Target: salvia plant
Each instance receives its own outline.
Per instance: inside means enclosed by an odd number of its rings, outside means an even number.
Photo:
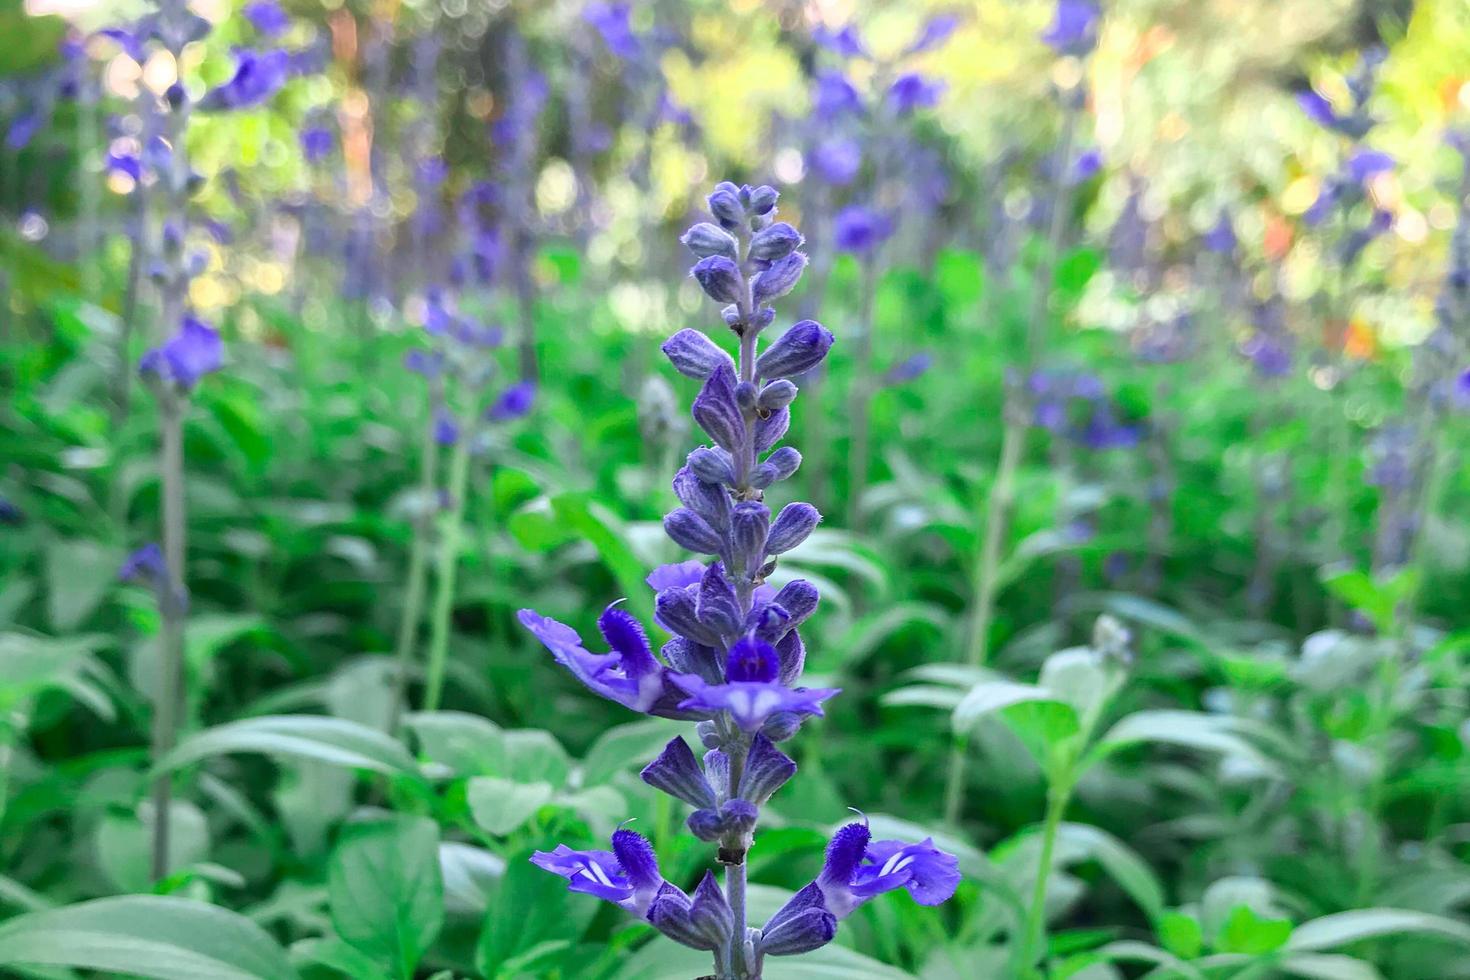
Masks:
[[[776,445],[786,433],[798,389],[792,379],[820,364],[834,341],[832,334],[814,320],[796,322],[762,351],[759,336],[775,320],[774,302],[794,289],[807,263],[799,231],[777,218],[777,192],[771,187],[727,184],[718,184],[707,200],[714,221],[695,224],[681,239],[699,259],[690,271],[738,341],[735,359],[697,329],[681,329],[662,346],[676,370],[703,383],[691,413],[712,444],[693,451],[672,482],[681,506],[666,515],[663,526],[674,543],[704,557],[660,568],[648,580],[657,593],[655,623],[673,636],[656,657],[643,626],[615,602],[597,620],[609,653],[587,651],[576,630],[526,608],[519,620],[590,690],[637,712],[695,722],[703,759],[679,736],[640,773],[645,782],[691,807],[686,826],[698,839],[714,844],[725,883],[708,871],[691,894],[663,878],[649,840],[627,826],[613,832],[610,850],[579,851],[563,846],[533,855],[533,863],[568,880],[571,889],[612,901],[683,945],[712,952],[716,978],[746,980],[761,977],[766,957],[803,954],[831,942],[840,920],[875,895],[905,887],[922,904],[937,904],[951,897],[959,881],[958,860],[929,841],[873,841],[865,821],[849,823],[833,834],[820,875],[758,928],[747,921],[746,875],[762,805],[796,773],[797,765],[779,747],[838,690],[800,686],[806,652],[798,627],[817,609],[818,591],[805,580],[792,580],[777,590],[769,581],[782,555],[801,545],[821,518],[807,502],[787,503],[773,519],[764,492],[791,476],[801,461],[796,448]]]

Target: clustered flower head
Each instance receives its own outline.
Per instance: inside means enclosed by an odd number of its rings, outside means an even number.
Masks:
[[[642,624],[616,602],[605,609],[596,623],[608,652],[590,652],[575,629],[526,608],[519,620],[588,689],[637,712],[693,721],[705,753],[701,759],[680,736],[641,772],[645,782],[691,807],[686,826],[699,839],[719,845],[719,860],[728,868],[726,893],[708,872],[691,894],[662,877],[648,841],[629,829],[614,833],[611,851],[575,851],[563,845],[532,858],[538,866],[567,878],[572,889],[611,900],[687,947],[711,951],[721,976],[759,977],[764,956],[803,953],[831,941],[838,921],[876,894],[903,887],[927,905],[948,899],[959,881],[955,858],[926,843],[870,842],[864,824],[852,824],[837,833],[822,874],[759,930],[743,923],[744,863],[763,805],[796,771],[796,764],[777,747],[839,691],[801,685],[806,650],[798,628],[816,611],[817,588],[798,578],[777,588],[770,580],[782,555],[799,546],[817,526],[821,516],[809,503],[788,503],[773,516],[764,492],[793,474],[802,460],[795,448],[776,446],[788,430],[798,377],[822,363],[834,340],[815,320],[798,321],[761,351],[758,337],[776,319],[772,303],[795,288],[807,263],[800,232],[777,218],[777,192],[769,186],[741,186],[718,184],[706,200],[713,220],[693,225],[681,239],[696,258],[690,274],[709,297],[722,305],[722,320],[738,340],[738,360],[697,329],[679,330],[662,347],[676,371],[703,383],[691,413],[711,443],[694,450],[672,481],[680,506],[665,516],[664,527],[674,542],[703,557],[656,569],[647,579],[655,593],[655,623],[671,636],[656,655]],[[729,901],[737,882],[743,900]]]

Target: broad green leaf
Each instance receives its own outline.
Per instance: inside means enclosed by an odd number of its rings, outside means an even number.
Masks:
[[[965,690],[935,685],[911,685],[884,694],[880,699],[882,704],[895,707],[910,706],[931,707],[953,712],[965,697]]]
[[[507,767],[507,752],[503,730],[486,719],[463,712],[441,711],[429,713],[413,713],[405,717],[405,723],[416,736],[420,752],[427,761],[447,767],[453,774],[460,776],[504,773]]]
[[[969,690],[953,711],[953,727],[956,732],[969,732],[980,719],[1014,705],[1033,702],[1055,703],[1070,713],[1071,709],[1054,694],[1038,686],[1006,681],[988,681],[976,685]]]
[[[386,773],[415,773],[415,762],[401,743],[386,734],[346,720],[312,715],[277,715],[251,718],[206,729],[186,739],[155,766],[155,772],[170,771],[214,755],[244,752],[297,757]]]
[[[566,493],[552,497],[551,507],[554,518],[562,526],[570,529],[593,546],[604,564],[616,580],[620,591],[637,617],[644,622],[652,621],[653,596],[645,581],[647,570],[628,545],[619,519],[610,512],[589,500],[585,495]]]
[[[1284,957],[1278,961],[1280,969],[1285,973],[1310,980],[1382,980],[1382,975],[1372,964],[1350,956],[1338,954],[1296,953]]]
[[[1288,948],[1292,950],[1315,951],[1331,949],[1363,940],[1401,933],[1426,933],[1470,945],[1470,925],[1446,917],[1408,909],[1384,908],[1350,910],[1321,917],[1301,924],[1292,935]]]
[[[99,821],[93,836],[99,865],[117,890],[143,892],[149,890],[153,880],[150,867],[154,817],[152,803],[143,803],[137,813],[108,813]],[[205,815],[197,806],[185,800],[173,800],[169,806],[170,818],[167,867],[171,873],[206,859],[209,847],[209,833]]]
[[[0,966],[36,965],[95,970],[165,980],[289,980],[297,975],[285,953],[264,930],[240,915],[209,904],[172,896],[130,895],[101,899],[19,916],[0,924]]]
[[[520,828],[543,806],[550,802],[555,791],[547,782],[521,783],[499,777],[481,776],[470,779],[467,788],[467,801],[476,824],[493,836],[505,836]]]
[[[1082,725],[1090,729],[1106,705],[1126,678],[1121,666],[1103,655],[1089,648],[1077,647],[1053,653],[1044,663],[1039,678],[1039,685],[1073,708]]]
[[[483,916],[498,891],[500,881],[506,870],[506,863],[503,858],[482,848],[458,842],[449,841],[439,844],[439,858],[443,883],[446,914],[478,918]]]
[[[1277,773],[1278,766],[1237,733],[1236,719],[1229,716],[1177,710],[1148,710],[1127,715],[1106,732],[1094,747],[1089,763],[1131,745],[1148,742],[1165,744],[1246,758],[1266,773]]]
[[[91,654],[106,644],[106,638],[97,634],[54,639],[18,633],[2,633],[0,637],[0,710],[7,713],[22,701],[50,688],[72,689]]]
[[[570,947],[581,937],[601,903],[596,897],[568,892],[565,880],[531,864],[529,850],[507,858],[507,869],[491,911],[486,917],[476,955],[477,968],[489,980],[504,980],[512,975],[504,970],[504,965],[545,944],[564,942]]]
[[[348,826],[333,853],[327,870],[331,919],[338,935],[346,942],[405,980],[413,976],[414,967],[438,934],[443,924],[443,888],[440,870],[438,825],[428,818],[400,816],[391,820]]]
[[[565,750],[551,733],[538,729],[505,730],[503,736],[506,753],[506,765],[503,773],[496,773],[523,783],[543,781],[555,788],[564,786],[572,770],[572,762]]]
[[[1253,955],[1262,955],[1282,948],[1292,935],[1292,923],[1286,918],[1271,918],[1260,916],[1248,906],[1242,904],[1233,908],[1214,939],[1214,947],[1222,952],[1235,952]]]
[[[941,608],[931,604],[914,602],[900,602],[865,616],[858,620],[832,645],[843,664],[853,664],[869,656],[894,634],[905,627],[915,624],[923,624],[941,632],[948,624],[950,618]]]
[[[655,757],[671,739],[687,730],[688,725],[661,718],[654,718],[613,727],[600,735],[589,749],[582,764],[582,785],[589,786],[607,781],[620,771],[640,769]]]
[[[117,581],[117,573],[123,558],[121,551],[87,539],[54,542],[45,549],[45,567],[47,586],[47,608],[50,625],[59,632],[69,632],[85,621]]]
[[[1114,880],[1139,906],[1151,920],[1157,921],[1164,915],[1164,892],[1162,884],[1153,870],[1141,856],[1118,839],[1099,828],[1087,824],[1065,823],[1060,826],[1059,839],[1067,848],[1098,862]]]
[[[1179,911],[1171,911],[1160,917],[1155,928],[1161,944],[1172,953],[1185,959],[1192,959],[1200,955],[1203,950],[1203,927],[1195,916]]]
[[[1136,962],[1149,963],[1174,973],[1189,980],[1203,980],[1204,975],[1196,968],[1166,950],[1142,942],[1132,941],[1117,941],[1101,946],[1094,953],[1113,962]]]

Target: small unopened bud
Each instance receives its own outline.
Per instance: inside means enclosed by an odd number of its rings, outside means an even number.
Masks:
[[[756,261],[771,262],[785,258],[803,244],[804,239],[794,227],[785,222],[778,222],[760,231],[752,237],[749,256]]]
[[[779,379],[766,385],[761,389],[757,405],[758,409],[763,413],[768,413],[789,406],[797,396],[799,390],[793,382],[783,379]]]
[[[680,240],[697,256],[703,258],[713,256],[723,256],[733,260],[737,257],[738,243],[732,235],[718,226],[708,222],[701,222],[691,227]]]
[[[725,256],[715,255],[700,260],[691,270],[691,274],[698,282],[707,295],[718,302],[735,303],[741,299],[742,283],[739,269],[733,261]]]

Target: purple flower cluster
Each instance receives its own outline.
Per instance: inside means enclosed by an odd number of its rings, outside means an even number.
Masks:
[[[1100,451],[1135,446],[1141,437],[1139,426],[1122,421],[1101,379],[1087,372],[1036,371],[1027,381],[1034,409],[1033,421],[1036,426],[1065,437],[1088,449]]]
[[[776,316],[771,303],[795,288],[807,263],[799,231],[777,218],[775,189],[720,183],[707,199],[714,220],[693,225],[681,239],[697,258],[690,272],[706,295],[723,305],[723,320],[738,340],[738,360],[696,329],[681,329],[662,346],[676,370],[703,383],[691,413],[712,444],[694,449],[672,483],[680,505],[663,522],[674,542],[704,557],[658,568],[647,580],[656,593],[655,622],[672,637],[656,656],[641,623],[614,602],[597,621],[608,652],[590,652],[574,629],[526,608],[519,620],[588,689],[637,712],[694,721],[706,752],[702,760],[677,737],[641,773],[646,783],[690,805],[687,827],[699,839],[717,844],[727,871],[725,892],[708,872],[691,895],[662,877],[647,840],[629,830],[615,832],[611,851],[575,851],[563,846],[534,856],[535,864],[567,878],[572,889],[613,901],[687,947],[712,951],[720,976],[759,977],[764,956],[803,953],[831,941],[838,921],[875,894],[906,887],[919,901],[933,905],[951,896],[959,879],[955,860],[929,843],[869,842],[866,826],[854,823],[837,833],[822,874],[760,929],[746,927],[744,898],[745,860],[763,804],[796,772],[796,764],[777,747],[839,691],[800,685],[806,650],[798,629],[819,604],[817,588],[798,578],[777,589],[769,582],[781,555],[801,545],[821,519],[810,503],[789,503],[773,516],[764,491],[795,473],[802,456],[792,447],[776,447],[788,428],[799,376],[821,364],[834,338],[816,321],[800,320],[761,352],[757,341]]]

